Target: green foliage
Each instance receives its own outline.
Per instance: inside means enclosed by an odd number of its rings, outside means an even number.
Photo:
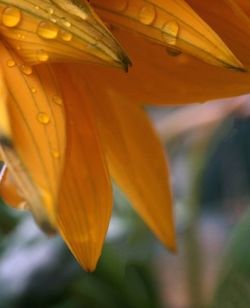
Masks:
[[[217,290],[215,296],[214,302],[212,306],[214,308],[236,308],[245,308],[250,307],[250,243],[249,239],[250,231],[250,208],[239,225],[234,230],[230,246],[226,254]]]
[[[90,274],[84,272],[77,263],[61,240],[57,238],[48,240],[35,226],[28,214],[19,213],[1,204],[0,209],[3,221],[8,222],[8,228],[4,228],[4,236],[0,241],[2,248],[2,255],[0,255],[0,286],[7,281],[14,281],[19,287],[15,290],[7,287],[0,292],[0,308],[24,308],[28,307],[55,308],[135,308],[139,307],[148,308],[161,308],[157,285],[155,281],[153,267],[153,256],[151,247],[152,239],[145,226],[136,216],[127,204],[122,194],[116,189],[116,206],[114,212],[114,216],[120,224],[125,226],[120,234],[111,234],[106,243],[101,260],[96,271]],[[18,268],[14,269],[7,277],[1,277],[1,268],[9,268],[9,264],[14,264],[24,268],[24,272],[20,274]],[[121,214],[123,218],[118,219]]]

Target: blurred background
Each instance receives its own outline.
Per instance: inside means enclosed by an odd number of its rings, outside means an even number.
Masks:
[[[134,212],[125,197],[114,184],[115,204],[112,220],[103,253],[96,272],[88,274],[81,269],[59,237],[49,238],[41,233],[28,213],[15,211],[0,202],[0,308],[35,308],[39,307],[68,308],[196,308],[208,307],[217,308],[250,308],[250,210],[249,206],[250,182],[250,95],[213,103],[197,104],[172,108],[146,108],[164,145],[170,164],[171,174],[174,192],[176,224],[178,239],[178,252],[173,254],[164,249]]]

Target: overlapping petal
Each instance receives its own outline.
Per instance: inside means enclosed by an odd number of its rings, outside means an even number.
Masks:
[[[5,203],[14,208],[20,209],[24,208],[26,203],[25,202],[23,198],[18,191],[17,187],[14,183],[14,180],[9,171],[6,165],[1,169],[0,174],[0,197]]]
[[[33,68],[23,63],[13,52],[7,49],[2,42],[0,45],[1,65],[5,78],[7,90],[6,99],[2,102],[7,110],[5,121],[1,121],[0,126],[1,136],[1,150],[5,161],[18,187],[19,187],[28,203],[30,208],[41,227],[48,230],[55,219],[56,203],[64,159],[65,145],[65,121],[62,97],[53,73],[49,66],[41,66]],[[8,123],[10,130],[5,130],[6,125],[1,123]]]
[[[112,189],[108,173],[105,166],[105,162],[99,137],[93,115],[91,98],[88,94],[83,79],[79,79],[79,77],[76,73],[77,66],[61,65],[56,68],[57,77],[60,82],[65,102],[67,117],[67,147],[65,167],[62,179],[62,185],[60,191],[58,217],[58,227],[63,237],[74,255],[81,265],[88,271],[93,271],[100,256],[104,240],[108,227],[111,215],[112,205]]]
[[[0,69],[0,137],[1,143],[8,143],[8,141],[11,137],[11,131],[9,119],[8,115],[7,104],[6,105],[8,92],[6,85],[3,74],[2,69]],[[1,155],[0,157],[1,159]]]
[[[104,66],[92,67],[87,62],[106,64],[123,67],[126,71],[130,62],[121,47],[90,7],[86,0],[32,0],[26,1],[8,0],[0,1],[1,25],[0,62],[3,73],[0,77],[0,151],[9,169],[2,176],[0,195],[5,196],[7,191],[12,191],[14,206],[25,199],[39,224],[47,230],[56,225],[74,255],[86,270],[93,271],[100,255],[110,218],[112,206],[112,191],[106,161],[111,174],[130,199],[137,211],[163,243],[175,250],[172,200],[168,170],[161,146],[144,111],[140,105],[149,103],[163,104],[192,102],[241,94],[250,91],[250,74],[226,70],[220,66],[242,70],[244,66],[250,70],[249,52],[250,48],[250,5],[244,0],[223,0],[219,1],[179,0],[92,0],[104,21],[110,23],[115,36],[121,41],[133,61],[133,66],[128,74]],[[86,62],[85,66],[60,63],[62,62]],[[61,62],[52,65],[48,62]]]
[[[135,104],[131,105],[124,97],[117,96],[114,92],[105,93],[100,85],[97,92],[94,85],[95,74],[88,73],[88,86],[95,109],[96,119],[99,126],[100,135],[103,142],[110,172],[112,177],[127,195],[135,209],[158,237],[166,246],[173,250],[175,249],[175,235],[172,208],[172,201],[171,188],[168,170],[162,147],[143,109]],[[80,68],[74,70],[80,80],[83,75]]]
[[[51,1],[33,0],[16,1],[1,1],[0,6],[1,21],[0,28],[1,35],[7,40],[9,44],[23,59],[26,63],[33,64],[37,64],[50,61],[50,62],[81,61],[108,64],[121,67],[127,69],[129,62],[127,57],[115,39],[93,11],[86,0],[81,1],[81,6],[76,5],[75,2],[68,0],[55,0]]]
[[[92,4],[96,7],[98,12],[103,19],[117,26],[128,29],[133,33],[142,35],[147,39],[149,39],[161,45],[166,46],[175,53],[181,51],[190,54],[203,60],[204,61],[215,65],[239,69],[243,68],[241,64],[218,36],[191,8],[184,0],[135,0],[131,1],[127,0],[110,0],[106,1],[98,0],[92,0]]]
[[[250,72],[243,73],[228,70],[212,66],[202,62],[184,53],[176,57],[173,57],[166,53],[166,48],[145,40],[145,38],[135,35],[123,28],[113,26],[113,32],[125,48],[133,61],[133,65],[128,74],[123,74],[118,71],[97,67],[96,72],[97,79],[101,75],[105,75],[105,81],[107,89],[114,88],[119,91],[122,95],[126,94],[132,102],[143,104],[171,104],[203,101],[217,98],[234,96],[244,94],[250,92]],[[248,70],[250,69],[249,51],[250,49],[250,24],[226,1],[205,1],[191,0],[187,1],[190,5],[209,25],[221,38]]]

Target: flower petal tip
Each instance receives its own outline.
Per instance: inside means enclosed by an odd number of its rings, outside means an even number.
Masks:
[[[96,259],[86,260],[86,258],[82,259],[76,258],[77,261],[84,270],[85,272],[89,273],[93,273],[95,271],[100,257],[99,257]]]
[[[126,73],[128,72],[130,66],[131,68],[132,64],[132,63],[128,56],[124,55],[126,56],[123,56],[122,60],[123,68]]]
[[[172,242],[171,244],[167,244],[169,245],[167,246],[169,250],[173,253],[177,253],[178,251],[178,249],[176,241]]]
[[[228,56],[221,58],[218,57],[218,62],[222,64],[222,66],[223,66],[227,69],[239,72],[243,72],[244,73],[248,71],[247,69],[237,57],[232,53]]]
[[[243,65],[241,66],[235,66],[227,65],[226,68],[230,69],[237,72],[243,73],[247,73],[248,71],[247,67],[246,69]]]
[[[112,59],[113,62],[115,66],[121,68],[123,71],[128,72],[130,66],[132,66],[132,63],[130,59],[126,53],[122,50],[118,51],[120,52],[116,52],[115,56]]]
[[[169,238],[160,239],[164,246],[168,248],[167,249],[173,253],[177,253],[178,249],[176,240],[175,238],[171,238],[167,237]]]
[[[96,266],[92,268],[85,268],[85,271],[90,274],[94,272],[96,270]]]

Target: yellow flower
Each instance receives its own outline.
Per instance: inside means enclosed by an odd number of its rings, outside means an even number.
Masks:
[[[114,179],[131,201],[135,209],[161,241],[171,249],[175,250],[175,236],[172,209],[172,199],[168,172],[162,148],[142,107],[146,103],[164,104],[169,103],[182,103],[246,93],[250,87],[249,73],[241,73],[249,67],[249,37],[250,31],[248,15],[250,6],[248,1],[152,0],[91,0],[90,4],[85,0],[0,0],[0,141],[1,156],[7,167],[2,171],[0,193],[6,202],[16,207],[27,207],[43,230],[49,233],[58,230],[81,265],[88,271],[94,270],[101,251],[112,211],[112,192],[110,176]],[[96,9],[100,19],[90,5]]]

